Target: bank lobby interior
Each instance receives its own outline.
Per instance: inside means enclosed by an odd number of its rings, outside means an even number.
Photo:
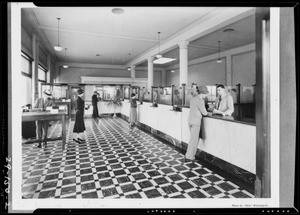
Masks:
[[[271,193],[270,97],[270,54],[269,50],[272,39],[270,28],[272,10],[268,8],[235,7],[229,8],[173,7],[147,8],[131,7],[55,8],[29,8],[21,8],[20,58],[21,63],[20,86],[22,112],[22,199],[40,199],[44,198],[65,199],[146,198],[269,198]],[[192,84],[206,86],[209,92],[206,101],[207,106],[213,105],[218,96],[216,86],[221,83],[234,100],[234,113],[230,116],[211,114],[203,118],[203,128],[196,155],[197,162],[185,162],[184,157],[190,136],[188,120]],[[51,113],[63,113],[63,117],[50,119],[47,147],[37,148],[35,141],[35,117],[25,121],[25,114],[46,89],[52,90],[53,107],[47,111]],[[84,113],[85,131],[85,143],[79,144],[72,140],[76,136],[73,132],[77,92],[80,88],[84,90],[85,109]],[[293,41],[292,8],[279,8],[280,44],[286,43],[281,51]],[[131,93],[137,94],[137,128],[131,129],[128,124],[130,108]],[[290,80],[280,80],[282,93],[290,94],[292,90],[283,87],[294,84],[290,68],[278,71]],[[101,99],[97,104],[99,117],[93,118],[92,95],[97,90]],[[290,62],[280,53],[281,67]],[[110,101],[119,99],[122,105],[110,106]],[[288,100],[293,112],[294,101]],[[293,166],[285,171],[293,171]]]

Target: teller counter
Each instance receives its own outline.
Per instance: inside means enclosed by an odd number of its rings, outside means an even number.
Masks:
[[[106,101],[99,101],[98,103],[97,101],[98,111],[99,116],[102,115],[108,114],[112,114],[114,113],[114,109],[112,107],[108,107]],[[85,101],[85,105],[89,105],[89,108],[87,109],[85,109],[84,116],[87,117],[91,117],[93,113],[93,109],[92,102],[90,101]],[[120,108],[116,108],[115,112],[118,113],[120,113],[122,109]],[[129,102],[128,99],[127,102]]]
[[[197,155],[209,162],[230,173],[237,174],[238,177],[243,177],[242,179],[252,183],[256,172],[256,127],[252,120],[241,122],[237,118],[229,116],[214,115],[210,115],[203,118],[202,140],[200,137]],[[188,123],[189,108],[182,108],[182,111],[173,111],[172,106],[159,104],[157,107],[153,107],[152,103],[144,102],[138,106],[137,109],[138,121],[139,127],[159,137],[176,146],[185,150],[189,140],[190,135]],[[130,107],[129,101],[124,99],[121,111],[123,118],[128,119]]]

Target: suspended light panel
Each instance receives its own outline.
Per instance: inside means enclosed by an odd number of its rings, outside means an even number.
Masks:
[[[153,61],[154,64],[163,64],[171,62],[177,60],[174,58],[160,57],[162,58],[159,58]]]

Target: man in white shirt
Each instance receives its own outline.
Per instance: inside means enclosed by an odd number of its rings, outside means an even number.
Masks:
[[[213,110],[213,113],[216,114],[222,114],[223,116],[228,115],[232,115],[232,114],[234,111],[234,105],[232,96],[225,91],[225,89],[224,85],[218,85],[217,88],[217,92],[219,96],[218,97],[216,100],[215,106]]]

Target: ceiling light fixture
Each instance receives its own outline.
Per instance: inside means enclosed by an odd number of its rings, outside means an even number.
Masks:
[[[225,33],[228,33],[228,49],[232,48],[231,47],[231,39],[230,35],[231,37],[231,32],[235,31],[234,30],[234,29],[229,28],[222,31]]]
[[[220,58],[220,42],[222,41],[218,41],[219,53],[219,57],[217,61],[217,63],[221,63],[222,61]]]
[[[110,11],[112,11],[112,13],[119,15],[124,13],[124,9],[120,8],[114,8]]]
[[[63,68],[67,69],[69,67],[66,63],[66,52],[67,48],[65,48],[65,65],[64,63]]]
[[[58,22],[58,45],[53,47],[55,48],[54,49],[57,51],[62,51],[63,49],[59,44],[59,24],[60,18],[57,18]]]
[[[161,57],[163,58],[159,58],[153,61],[154,64],[163,64],[171,62],[177,60],[174,58]]]
[[[162,55],[160,53],[160,33],[162,32],[158,32],[158,55],[157,53],[156,58],[159,58],[157,59],[162,58]]]
[[[127,71],[131,71],[131,67],[127,67]],[[130,60],[130,56],[131,54],[129,52],[129,58],[128,63]]]

